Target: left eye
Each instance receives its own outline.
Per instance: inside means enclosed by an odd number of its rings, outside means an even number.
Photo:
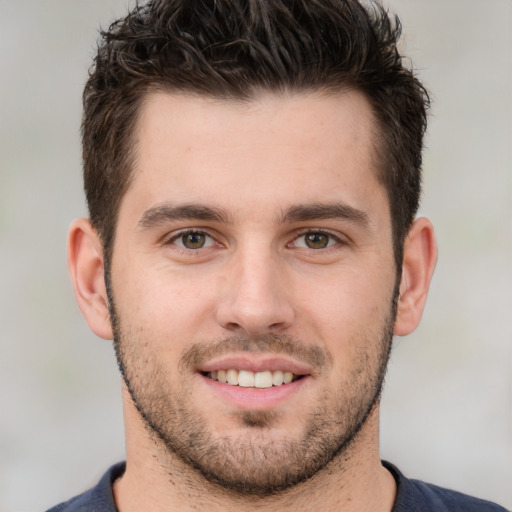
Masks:
[[[336,244],[337,240],[331,235],[327,233],[323,232],[308,232],[298,236],[293,243],[294,246],[299,248],[318,249],[324,249],[331,246]]]
[[[170,240],[170,242],[180,247],[187,249],[195,250],[207,247],[213,246],[215,242],[212,237],[207,234],[203,232],[189,231],[191,232],[187,232],[181,233]]]

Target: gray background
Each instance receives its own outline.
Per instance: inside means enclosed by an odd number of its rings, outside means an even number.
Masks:
[[[410,475],[496,501],[512,509],[512,76],[511,53],[512,2],[508,0],[392,0],[392,6],[401,16],[405,29],[405,49],[433,94],[434,103],[425,158],[425,190],[421,213],[432,218],[437,230],[440,258],[422,325],[413,335],[396,341],[382,407],[382,454]],[[92,485],[110,464],[124,457],[119,380],[110,345],[91,334],[77,309],[66,271],[65,246],[67,227],[73,218],[85,214],[80,177],[79,127],[82,89],[100,24],[107,26],[114,16],[124,14],[125,0],[0,0],[0,511],[39,511]]]

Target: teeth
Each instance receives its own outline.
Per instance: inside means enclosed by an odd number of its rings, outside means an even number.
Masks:
[[[272,387],[273,383],[272,372],[268,371],[264,371],[262,372],[258,372],[254,374],[254,386],[257,388],[268,388]]]
[[[234,369],[230,369],[226,371],[227,379],[227,383],[231,385],[235,385],[239,384],[239,374],[238,370]]]
[[[241,370],[239,373],[238,381],[238,385],[242,387],[254,387],[255,383],[255,375],[253,372],[249,371]]]
[[[272,371],[253,372],[245,370],[228,369],[210,372],[208,375],[211,379],[216,380],[222,383],[226,383],[234,386],[247,387],[253,387],[263,389],[290,383],[297,377],[291,372],[284,372],[280,370]]]
[[[286,384],[291,383],[293,379],[293,375],[292,372],[284,372],[283,377],[284,384]]]
[[[284,376],[282,371],[279,370],[274,372],[273,373],[272,379],[273,385],[278,386],[283,384],[284,382]]]

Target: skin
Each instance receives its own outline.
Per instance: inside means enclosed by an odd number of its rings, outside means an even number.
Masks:
[[[135,177],[121,203],[109,279],[117,321],[111,322],[104,280],[105,265],[101,244],[87,220],[81,219],[72,224],[69,240],[69,266],[80,307],[94,333],[109,340],[114,336],[132,393],[123,385],[128,471],[113,485],[118,510],[210,509],[283,510],[391,510],[396,489],[392,476],[379,464],[378,409],[379,371],[386,363],[390,326],[398,336],[410,333],[419,322],[437,257],[432,225],[427,219],[416,219],[406,240],[396,316],[393,323],[393,294],[397,283],[388,199],[374,169],[372,130],[375,124],[369,104],[362,94],[353,91],[334,95],[263,93],[249,102],[230,102],[192,96],[155,93],[147,98],[138,127]],[[248,481],[276,478],[275,470],[293,458],[288,446],[304,447],[313,417],[331,444],[349,435],[354,439],[303,481],[272,494],[230,490],[197,471],[176,449],[202,440],[195,430],[188,440],[185,417],[199,424],[213,455],[224,452],[231,480],[241,475]],[[295,365],[305,377],[278,401],[241,392],[233,398],[201,373],[217,366],[246,364],[257,370],[266,366]],[[187,249],[183,231],[198,233],[206,245]],[[160,429],[148,429],[132,398]],[[179,432],[173,449],[165,442],[164,410],[169,435]],[[356,409],[363,424],[357,434],[349,420]],[[316,233],[315,246],[308,245],[307,234]],[[282,341],[281,346],[268,342],[270,336]],[[252,456],[248,447],[259,446]]]

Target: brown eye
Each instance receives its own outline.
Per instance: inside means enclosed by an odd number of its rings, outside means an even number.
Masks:
[[[328,232],[322,231],[306,231],[301,234],[291,242],[289,246],[300,249],[311,249],[316,250],[327,249],[343,242],[338,237]]]
[[[206,236],[204,233],[196,232],[192,232],[184,234],[179,238],[181,238],[181,242],[184,247],[190,249],[198,249],[203,248],[206,244]]]
[[[165,243],[166,245],[173,246],[185,251],[185,254],[191,255],[193,251],[197,251],[199,255],[202,249],[214,248],[215,247],[219,248],[222,247],[211,235],[206,232],[200,230],[188,229],[177,233]],[[187,253],[186,251],[192,251]]]
[[[328,234],[322,233],[318,233],[314,232],[312,233],[308,233],[304,235],[304,241],[306,246],[311,249],[321,249],[325,248],[329,246],[330,238]]]

